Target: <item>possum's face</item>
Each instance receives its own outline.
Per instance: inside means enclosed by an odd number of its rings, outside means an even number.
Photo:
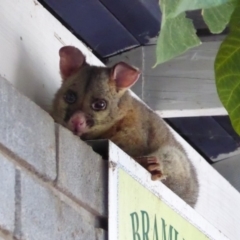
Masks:
[[[60,69],[63,80],[63,82],[61,87],[56,94],[53,104],[52,115],[56,122],[64,126],[83,139],[94,139],[99,137],[113,126],[117,122],[123,118],[128,107],[124,101],[124,94],[126,90],[136,82],[139,76],[139,71],[132,67],[124,63],[117,64],[112,68],[90,66],[85,62],[85,58],[79,50],[73,47],[68,46],[60,49]]]

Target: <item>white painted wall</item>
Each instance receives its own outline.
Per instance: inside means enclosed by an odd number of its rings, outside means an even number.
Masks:
[[[86,54],[88,62],[95,65],[102,65],[102,63],[92,54],[90,50],[73,35],[44,8],[41,4],[34,0],[1,0],[0,15],[0,75],[8,80],[20,91],[46,110],[48,109],[55,92],[60,85],[61,81],[59,73],[58,52],[61,47],[65,45],[73,45],[77,47]]]

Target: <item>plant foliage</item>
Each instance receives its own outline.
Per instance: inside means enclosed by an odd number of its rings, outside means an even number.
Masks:
[[[157,42],[156,58],[156,62],[155,67],[159,64],[167,61],[183,53],[189,49],[201,44],[201,40],[197,37],[196,32],[191,20],[186,18],[185,12],[191,10],[202,9],[202,12],[204,20],[209,27],[212,32],[215,33],[221,32],[226,26],[233,10],[233,6],[232,1],[228,0],[160,0],[160,6],[162,13],[161,30]]]
[[[236,132],[240,135],[240,0],[160,0],[160,6],[162,13],[161,30],[158,38],[156,52],[156,66],[161,63],[165,62],[183,53],[189,49],[201,44],[191,20],[186,18],[185,12],[191,10],[202,9],[202,15],[205,22],[209,29],[213,33],[221,33],[226,27],[228,24],[230,30],[228,35],[221,45],[215,60],[214,67],[217,91],[220,99],[222,103],[227,110],[233,126]]]
[[[224,106],[228,112],[230,118],[233,126],[236,132],[240,135],[240,1],[238,1],[235,6],[235,9],[231,17],[229,25],[230,29],[230,33],[226,38],[221,45],[216,58],[214,67],[215,73],[216,84],[219,97]]]

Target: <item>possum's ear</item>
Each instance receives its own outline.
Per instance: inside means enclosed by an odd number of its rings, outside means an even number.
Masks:
[[[60,60],[59,64],[60,68],[60,72],[63,80],[65,80],[73,74],[77,72],[85,63],[85,57],[80,50],[72,46],[63,46],[59,51]]]
[[[123,62],[119,62],[121,63],[116,64],[113,68],[111,79],[115,81],[116,82],[116,86],[118,90],[127,89],[134,85],[135,83],[138,79],[140,75],[140,71],[137,69]]]

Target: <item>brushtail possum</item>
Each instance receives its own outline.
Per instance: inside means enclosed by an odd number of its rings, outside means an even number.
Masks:
[[[85,57],[80,50],[72,46],[66,46],[61,48],[59,52],[60,58],[60,71],[62,78],[62,86],[57,92],[53,102],[52,115],[55,121],[69,129],[83,140],[104,139],[109,139],[117,145],[151,173],[152,180],[160,180],[173,191],[190,205],[194,206],[197,200],[198,194],[198,183],[196,173],[183,148],[175,139],[162,119],[151,109],[139,100],[132,96],[129,90],[132,85],[138,80],[140,74],[139,70],[123,62],[118,63],[110,68],[104,67],[90,66],[86,61]]]

